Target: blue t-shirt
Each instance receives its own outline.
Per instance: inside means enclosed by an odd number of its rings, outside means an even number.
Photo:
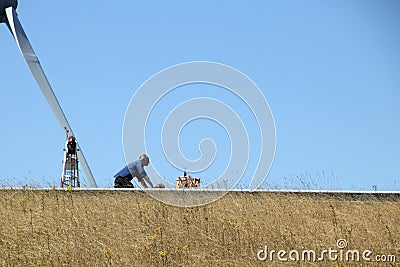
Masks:
[[[121,170],[116,174],[115,173],[114,177],[118,177],[119,176],[124,177],[130,180],[134,179],[132,178],[134,177],[138,177],[136,178],[141,179],[146,176],[147,176],[146,172],[144,171],[143,164],[141,160],[137,160],[130,163]]]

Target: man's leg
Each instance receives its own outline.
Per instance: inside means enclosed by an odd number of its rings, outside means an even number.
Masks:
[[[124,185],[125,188],[134,188],[134,186],[131,181],[127,180],[126,181]]]
[[[123,188],[123,177],[121,177],[119,176],[115,178],[114,184],[114,188]]]
[[[116,178],[115,181],[114,187],[117,188],[134,188],[134,186],[127,178],[123,177],[120,177],[120,176]]]

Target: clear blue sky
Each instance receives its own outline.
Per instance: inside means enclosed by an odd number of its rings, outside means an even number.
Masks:
[[[67,3],[46,0],[28,1],[20,0],[17,12],[24,28],[86,156],[99,186],[108,187],[112,185],[112,177],[124,164],[122,141],[122,125],[126,109],[136,89],[151,76],[169,66],[190,61],[214,61],[229,65],[243,72],[259,86],[268,101],[275,119],[277,143],[274,163],[264,185],[265,188],[370,189],[373,184],[382,190],[400,190],[400,2],[396,0],[374,1],[369,0],[309,1],[166,1],[71,1]],[[0,118],[1,131],[0,182],[12,185],[34,183],[45,185],[59,184],[65,135],[42,95],[5,24],[0,24],[0,89],[1,93]],[[211,169],[217,176],[226,162],[226,135],[218,126],[207,121],[197,121],[186,128],[186,132],[196,132],[192,139],[183,133],[181,143],[186,156],[196,158],[198,153],[196,140],[213,135],[223,148],[218,150],[220,158]],[[166,113],[173,109],[176,99],[167,99],[162,105]],[[164,157],[158,153],[151,153],[152,164],[159,164]],[[165,168],[165,176],[173,180],[180,172]],[[222,95],[218,99],[222,101],[231,97]],[[212,86],[207,89],[213,94]]]

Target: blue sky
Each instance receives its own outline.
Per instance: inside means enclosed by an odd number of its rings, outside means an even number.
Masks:
[[[200,2],[174,1],[142,1],[138,4],[131,1],[70,1],[66,3],[45,0],[21,1],[17,11],[22,24],[77,137],[99,186],[108,187],[112,185],[112,177],[124,164],[122,140],[122,126],[126,109],[136,90],[151,76],[169,66],[192,61],[213,61],[232,66],[245,74],[257,84],[264,94],[273,113],[276,127],[276,154],[271,170],[264,184],[265,188],[370,189],[373,184],[382,190],[400,190],[400,184],[400,21],[400,4],[397,0],[375,1],[368,0],[336,1],[204,1]],[[0,182],[8,184],[27,184],[58,185],[62,168],[61,162],[65,136],[34,80],[6,26],[0,26],[1,127]],[[205,176],[219,175],[227,161],[227,148],[226,133],[217,125],[209,121],[196,121],[182,132],[181,146],[187,158],[198,158],[197,140],[206,137],[214,137],[218,150],[218,160]],[[150,155],[152,164],[165,168],[165,176],[172,180],[181,173],[168,167],[156,147]],[[202,93],[209,91],[218,100],[230,102],[238,112],[245,112],[246,108],[209,85]],[[176,99],[166,99],[160,107],[167,113],[174,108]],[[196,90],[191,90],[187,97],[196,97]],[[159,127],[155,121],[154,132]],[[249,142],[257,146],[257,140]]]

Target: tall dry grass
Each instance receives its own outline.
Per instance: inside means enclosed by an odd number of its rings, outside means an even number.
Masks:
[[[309,193],[231,192],[219,200],[208,205],[194,208],[181,208],[169,206],[152,199],[143,191],[76,191],[42,190],[0,190],[0,266],[397,266],[400,261],[400,203],[397,196],[386,197],[372,196],[313,194]],[[322,262],[290,261],[282,264],[276,258],[272,261],[258,261],[257,252],[267,244],[270,249],[297,250],[309,249],[320,250],[336,247],[337,239],[347,239],[349,249],[371,250],[375,253],[397,256],[397,263],[382,263],[361,261],[353,263],[326,260]]]

